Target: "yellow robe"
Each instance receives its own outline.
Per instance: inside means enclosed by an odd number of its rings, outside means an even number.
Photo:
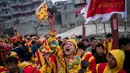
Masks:
[[[113,40],[112,39],[110,40],[105,40],[103,46],[104,44],[104,49],[105,47],[104,52],[105,54],[109,54],[107,53],[113,49]]]
[[[5,67],[1,66],[0,67],[0,73],[6,73],[7,69]]]
[[[107,63],[105,67],[103,68],[105,69],[101,69],[104,67],[99,65],[99,63],[96,67],[96,73],[124,73],[124,70],[123,72],[119,72],[122,70],[125,57],[125,56],[124,52],[118,49],[114,50],[112,50],[109,52],[113,55],[117,62],[117,66],[115,68],[111,69],[108,65]],[[102,72],[98,72],[101,71],[98,69],[104,70]],[[103,65],[103,64],[102,63],[102,65]]]

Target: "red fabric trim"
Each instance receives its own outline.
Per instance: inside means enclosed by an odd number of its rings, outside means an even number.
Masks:
[[[25,68],[32,67],[32,65],[27,65],[29,66],[23,67]]]
[[[90,64],[90,70],[93,72],[91,73],[96,73],[96,63],[95,59],[93,59],[89,62]],[[86,54],[85,60],[89,60],[93,55],[89,53],[90,54]]]
[[[42,67],[41,59],[40,61],[40,55],[38,51],[36,52],[38,59],[38,61]]]
[[[94,58],[90,63],[90,70],[93,72],[91,73],[96,73],[96,62]]]
[[[89,60],[89,58],[93,55],[91,54],[86,54],[85,60]]]
[[[108,63],[101,63],[100,65],[99,63],[98,69],[98,73],[103,73],[104,70],[107,64]]]
[[[39,73],[41,72],[35,70],[37,69],[35,68],[30,65],[29,65],[25,67],[23,73]]]
[[[51,55],[50,59],[51,57],[51,62],[57,63],[56,62],[56,56],[55,55]]]
[[[127,73],[123,70],[121,70],[117,73]]]
[[[7,71],[7,69],[5,68],[0,68],[0,72]]]

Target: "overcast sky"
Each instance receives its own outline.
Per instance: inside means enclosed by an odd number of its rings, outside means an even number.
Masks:
[[[57,1],[68,1],[66,0],[52,0],[53,3]]]

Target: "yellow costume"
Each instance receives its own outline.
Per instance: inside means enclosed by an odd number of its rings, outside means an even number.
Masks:
[[[61,51],[61,49],[58,43],[58,40],[56,38],[52,37],[50,37],[49,39],[48,37],[48,42],[52,53],[53,52],[55,54],[59,51]]]
[[[112,39],[110,40],[107,39],[105,40],[103,46],[104,44],[104,52],[107,54],[109,54],[107,53],[113,49],[113,40]]]
[[[83,55],[83,57],[81,57],[81,53],[77,53],[76,55],[74,50],[73,55],[74,53],[73,58],[74,59],[70,59],[65,56],[63,52],[59,52],[58,55],[58,59],[59,63],[57,63],[61,65],[58,65],[61,67],[59,68],[58,69],[58,73],[67,73],[65,72],[70,73],[77,73],[82,69],[83,69],[82,67],[84,66],[81,65],[82,61],[87,60],[89,64],[85,66],[87,67],[85,68],[84,73],[95,73],[96,69],[96,64],[95,59],[91,53],[89,52],[85,52]],[[77,43],[77,41],[73,39],[70,39],[65,42],[72,42],[75,46],[75,48],[78,48]]]
[[[65,57],[63,51],[59,51],[61,52],[58,52],[58,59],[56,59],[60,62],[57,64],[60,64],[60,68],[58,69],[58,73],[67,73],[65,72],[70,73],[78,73],[79,69],[80,71],[81,65],[80,67],[81,60],[80,56],[76,55],[76,51],[72,53],[74,54],[73,59],[68,59],[70,58]],[[75,46],[76,50],[78,48],[77,43],[78,42],[74,39],[70,39],[65,42],[72,42]]]
[[[113,54],[111,55],[115,57],[113,58],[115,58],[117,62],[117,66],[116,67],[111,69],[108,65],[108,63],[102,63],[97,65],[96,68],[96,73],[127,73],[121,68],[123,68],[123,64],[124,62],[125,56],[124,52],[118,49],[114,49],[116,50],[111,50],[109,53]]]
[[[48,44],[48,41],[45,39],[43,42],[42,49],[44,53],[52,52],[51,51],[51,50]]]
[[[30,66],[37,67],[33,65],[34,64],[26,61],[25,61],[23,62],[18,65],[20,68],[24,68],[28,66]]]
[[[43,55],[40,51],[39,49],[38,49],[35,54],[35,61],[41,66],[45,64],[45,61]]]
[[[1,66],[0,67],[0,73],[6,73],[7,69],[5,67]]]
[[[69,61],[68,62],[67,58],[64,59],[63,57],[60,59],[59,60],[61,66],[59,70],[58,69],[58,73],[67,73],[65,72],[70,73],[78,73],[78,71],[79,71],[81,67],[80,66],[80,57],[79,56],[75,56],[73,60]]]
[[[53,73],[51,72],[56,73],[57,73],[56,70],[56,56],[54,55],[49,56],[47,59],[44,60],[46,61],[44,65],[42,65],[41,69],[40,67],[40,72],[43,73]]]

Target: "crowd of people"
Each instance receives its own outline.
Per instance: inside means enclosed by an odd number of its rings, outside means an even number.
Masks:
[[[91,37],[91,39],[86,39],[88,38],[82,39],[82,36],[72,35],[72,37],[68,38],[69,37],[64,38],[60,37],[56,37],[56,35],[55,34],[51,34],[48,36],[41,37],[39,36],[21,36],[19,35],[11,37],[12,38],[4,39],[2,38],[0,41],[0,73],[130,73],[130,39],[126,38],[120,38],[119,41],[119,48],[113,48],[113,42],[112,35],[108,33],[105,39],[96,39],[95,37]]]

